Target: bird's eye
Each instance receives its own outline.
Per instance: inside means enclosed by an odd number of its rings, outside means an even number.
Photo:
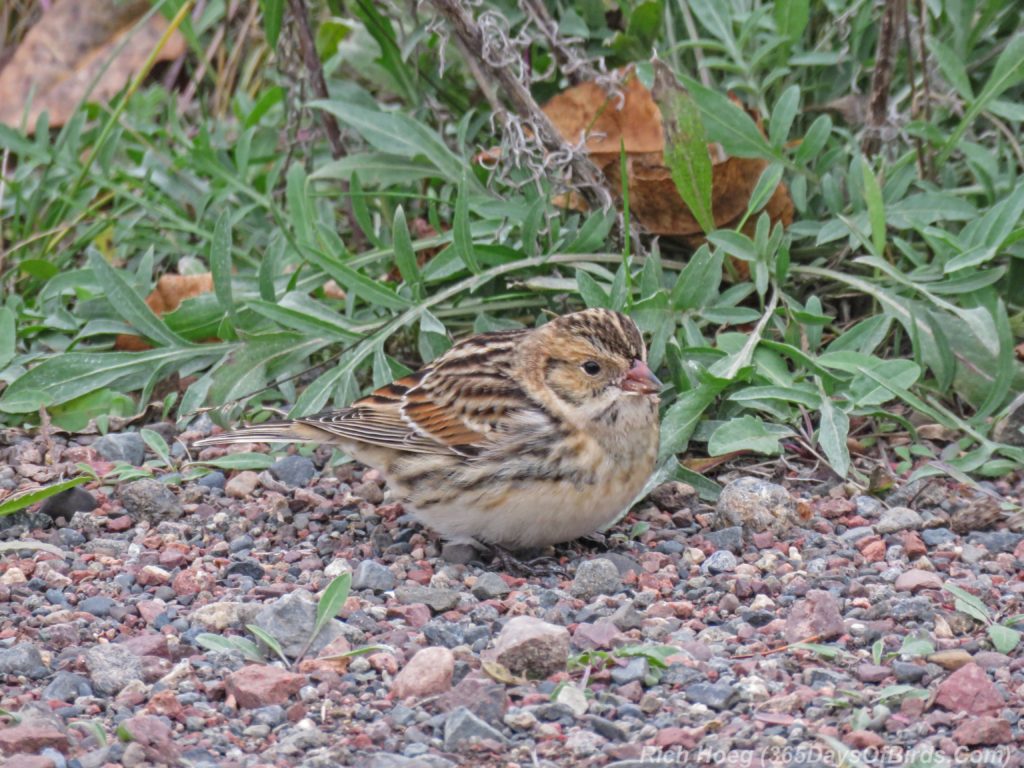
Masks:
[[[595,376],[600,373],[601,369],[600,364],[593,360],[589,360],[583,363],[582,367],[585,373],[591,376]]]

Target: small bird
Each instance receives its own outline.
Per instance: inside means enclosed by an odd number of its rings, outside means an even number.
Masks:
[[[658,394],[662,385],[647,366],[645,345],[636,324],[624,314],[604,309],[588,309],[556,318],[537,328],[486,333],[461,341],[422,369],[381,388],[346,408],[295,420],[260,424],[196,441],[199,446],[225,443],[310,441],[336,445],[353,458],[380,471],[410,513],[454,543],[492,545],[509,551],[570,541],[593,532],[614,520],[633,500],[653,471],[659,444]]]

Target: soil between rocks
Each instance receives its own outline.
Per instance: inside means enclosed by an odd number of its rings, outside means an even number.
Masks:
[[[116,485],[90,484],[0,521],[0,709],[0,753],[4,766],[403,766],[644,766],[668,765],[837,766],[844,748],[865,765],[924,765],[1024,766],[1024,641],[1010,648],[1014,629],[999,624],[1024,611],[1024,539],[998,501],[1020,504],[1024,485],[1019,477],[968,488],[937,478],[877,499],[817,477],[785,478],[764,497],[793,507],[793,519],[769,522],[771,510],[715,509],[682,485],[663,486],[596,542],[575,542],[552,553],[565,573],[522,577],[480,563],[456,564],[441,558],[442,542],[389,499],[379,474],[354,464],[325,469],[326,451],[294,455],[267,471],[214,473],[191,481],[166,469]],[[84,436],[31,437],[8,431],[0,436],[0,495],[76,473],[79,461],[105,476],[122,444]],[[354,577],[349,598],[296,664],[316,621],[316,600],[345,571]],[[277,639],[290,664],[256,643],[263,660],[246,659],[236,646],[203,644],[207,636],[256,639],[246,626],[254,624]],[[947,583],[976,595],[983,609],[956,604]]]

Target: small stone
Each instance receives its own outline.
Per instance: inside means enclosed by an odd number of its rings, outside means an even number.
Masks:
[[[10,755],[16,753],[39,753],[45,749],[54,749],[65,754],[69,748],[69,741],[67,736],[60,730],[51,724],[35,722],[28,722],[17,725],[9,726],[0,729],[0,752]]]
[[[419,698],[443,693],[451,688],[455,659],[450,649],[442,647],[427,647],[418,651],[393,680],[391,691],[400,700],[412,697]]]
[[[914,593],[924,589],[941,589],[943,584],[942,580],[936,572],[917,569],[911,569],[900,574],[895,581],[894,586],[897,591],[901,591]]]
[[[254,581],[258,581],[263,578],[265,574],[265,570],[260,564],[253,560],[249,559],[243,559],[232,563],[225,569],[224,573],[225,577],[234,575],[246,577]]]
[[[903,533],[901,543],[908,560],[914,560],[927,554],[928,550],[920,534],[915,531],[907,531]]]
[[[49,671],[44,664],[39,650],[30,643],[24,642],[14,645],[13,647],[0,649],[0,675],[14,675],[38,678],[47,676]]]
[[[363,560],[357,566],[353,574],[352,589],[357,590],[371,589],[375,592],[385,592],[394,589],[397,583],[394,574],[384,565],[374,560]]]
[[[228,497],[241,499],[248,498],[255,490],[259,482],[259,477],[257,473],[253,471],[246,470],[237,473],[228,480],[225,486],[225,493]]]
[[[170,573],[164,569],[154,565],[147,565],[139,570],[136,580],[139,585],[144,587],[149,586],[156,586],[167,583],[171,578]]]
[[[489,571],[487,571],[477,578],[476,582],[472,588],[472,594],[479,600],[497,599],[507,595],[510,591],[509,587],[499,574]]]
[[[667,512],[676,512],[696,501],[697,494],[693,486],[683,482],[673,481],[664,483],[656,487],[650,494],[650,500],[661,509]]]
[[[626,685],[632,682],[643,682],[649,672],[649,668],[647,659],[640,657],[634,657],[628,659],[624,665],[617,665],[611,669],[611,675],[613,682],[617,685]]]
[[[345,573],[351,573],[352,569],[350,564],[346,558],[337,558],[327,565],[324,570],[324,575],[332,580],[340,576]]]
[[[377,483],[367,482],[353,484],[352,489],[352,494],[357,497],[362,499],[371,504],[378,505],[382,503],[384,499],[384,494],[381,488]]]
[[[582,650],[597,649],[611,649],[627,642],[626,636],[622,634],[614,622],[614,617],[610,619],[600,619],[593,623],[585,622],[579,623],[572,637],[572,642],[575,647]]]
[[[210,631],[221,632],[232,627],[239,627],[254,622],[262,606],[256,603],[246,603],[231,601],[224,601],[206,604],[193,611],[189,618],[195,623]]]
[[[935,528],[922,530],[920,534],[925,544],[930,548],[937,548],[944,544],[950,543],[956,540],[956,536],[949,528]]]
[[[708,542],[717,550],[723,550],[733,553],[738,554],[742,552],[744,547],[743,530],[741,526],[736,525],[723,528],[719,530],[705,532],[702,534],[704,539]],[[757,533],[766,533],[763,531]]]
[[[459,593],[451,589],[434,588],[417,585],[403,585],[395,588],[395,596],[399,603],[406,605],[421,603],[427,605],[436,613],[442,613],[454,609],[459,603]]]
[[[732,685],[720,682],[715,683],[699,682],[690,685],[684,690],[687,701],[702,704],[714,710],[724,710],[729,706],[738,693]]]
[[[240,707],[253,709],[275,704],[284,705],[306,682],[305,676],[286,671],[273,666],[251,664],[243,667],[227,676],[225,680],[225,691],[234,697]]]
[[[145,443],[139,434],[135,432],[125,432],[105,435],[93,442],[92,446],[100,456],[109,461],[125,461],[134,466],[141,466],[145,458]]]
[[[970,717],[959,725],[953,735],[955,741],[964,746],[1007,745],[1013,742],[1013,736],[1010,723],[1002,718],[992,716]]]
[[[702,573],[714,575],[733,572],[736,568],[738,564],[737,558],[732,552],[723,549],[713,552],[700,566]]]
[[[586,695],[582,689],[575,685],[571,684],[566,684],[560,688],[555,698],[555,702],[567,707],[571,710],[575,717],[582,717],[587,711],[589,704]]]
[[[310,459],[296,454],[292,454],[281,458],[269,468],[270,475],[277,480],[289,486],[298,487],[305,487],[316,476],[317,472],[315,465]]]
[[[614,563],[604,558],[598,558],[585,561],[578,566],[570,590],[572,595],[589,600],[599,595],[614,595],[622,589],[622,580]]]
[[[226,486],[226,478],[223,472],[214,470],[210,472],[197,480],[197,484],[203,488],[224,490]]]
[[[55,519],[62,517],[70,521],[76,512],[90,512],[98,507],[98,502],[92,494],[79,487],[73,487],[57,494],[45,500],[38,511]]]
[[[150,520],[177,519],[182,515],[182,508],[175,494],[164,484],[156,479],[144,478],[127,484],[120,489],[118,496],[124,508],[137,518]]]
[[[264,606],[255,617],[254,624],[267,632],[277,640],[286,656],[295,657],[305,648],[316,623],[317,607],[312,595],[308,591],[300,589],[287,594]],[[330,642],[344,633],[338,622],[334,620],[328,620],[307,650],[312,654],[316,654]]]
[[[78,605],[78,609],[86,612],[98,617],[104,617],[108,616],[113,608],[117,607],[117,602],[111,598],[106,596],[98,595],[82,599]]]
[[[862,663],[857,666],[855,670],[855,674],[860,681],[867,683],[879,683],[891,675],[892,671],[889,667],[882,665],[877,665],[870,663]]]
[[[796,521],[796,505],[788,491],[780,485],[752,477],[744,477],[733,481],[723,488],[716,505],[716,517],[714,527],[720,529],[732,526],[740,526],[746,534],[769,530],[779,535],[787,531]]]
[[[844,738],[844,742],[850,747],[856,750],[877,749],[884,746],[886,742],[884,738],[878,734],[867,730],[856,730],[851,732]]]
[[[570,645],[570,637],[567,629],[530,616],[516,616],[508,621],[502,629],[495,643],[495,659],[512,672],[532,677],[546,677],[554,672],[564,670],[568,660]]]
[[[465,707],[461,707],[452,711],[445,720],[443,746],[445,751],[456,752],[474,743],[487,740],[495,742],[499,745],[507,744],[507,740],[501,733],[478,717]]]
[[[817,637],[823,640],[841,635],[846,630],[837,599],[829,592],[822,590],[809,590],[805,598],[795,604],[786,620],[785,637],[789,643],[805,641],[812,637]]]
[[[93,690],[87,679],[77,674],[65,671],[59,671],[42,692],[41,701],[52,701],[71,702],[79,696],[93,696]]]
[[[1020,542],[1024,541],[1024,533],[1017,533],[1005,530],[997,531],[974,531],[967,537],[970,543],[984,546],[991,554],[1004,553],[1013,553]]]
[[[881,501],[873,496],[863,495],[857,495],[851,500],[854,502],[856,514],[864,518],[873,518],[878,516],[882,513],[883,505]]]
[[[905,530],[916,530],[921,528],[924,522],[922,516],[916,511],[907,507],[897,506],[883,512],[881,518],[874,528],[877,533],[883,535]]]
[[[98,692],[109,695],[115,695],[133,680],[143,680],[144,672],[140,658],[123,645],[103,644],[91,647],[84,654],[85,666],[89,673],[92,685]]]
[[[164,718],[153,715],[136,715],[122,721],[118,728],[127,733],[132,743],[145,749],[144,754],[158,755],[172,765],[178,762],[178,750],[174,743],[174,736],[171,728]]]
[[[962,649],[949,649],[935,652],[927,657],[928,661],[950,671],[955,671],[973,662],[973,658],[970,653]]]
[[[999,711],[1005,704],[1004,698],[985,671],[977,664],[969,663],[955,671],[944,681],[939,686],[935,696],[935,704],[953,712],[964,712],[970,715],[987,715]]]
[[[508,706],[508,699],[504,685],[496,682],[481,672],[471,672],[439,700],[439,705],[442,710],[450,711],[462,706],[468,708],[472,713],[486,722],[496,726],[503,722]]]

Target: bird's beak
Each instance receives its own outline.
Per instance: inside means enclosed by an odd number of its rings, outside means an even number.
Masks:
[[[622,390],[643,394],[654,394],[659,392],[663,385],[643,360],[635,359],[622,384]]]

